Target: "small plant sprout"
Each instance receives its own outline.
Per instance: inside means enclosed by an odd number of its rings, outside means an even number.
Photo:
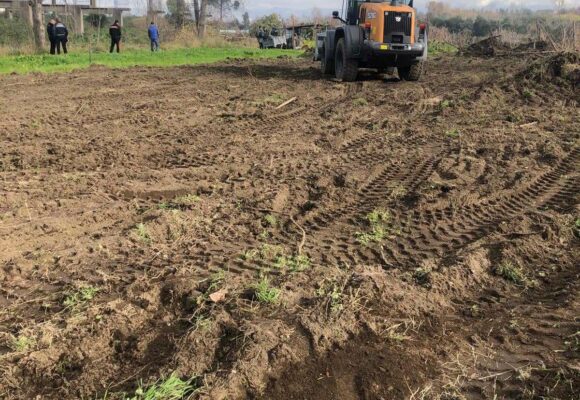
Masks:
[[[138,238],[142,241],[147,243],[151,241],[151,238],[147,228],[145,224],[144,223],[140,223],[136,225],[135,231]]]
[[[511,262],[507,261],[496,267],[494,271],[496,275],[501,277],[508,281],[512,282],[518,285],[526,284],[527,280],[523,272],[519,266],[517,266]]]
[[[389,195],[389,200],[394,201],[396,201],[402,198],[407,195],[407,190],[404,186],[400,185],[396,185],[398,186],[393,187]]]
[[[368,101],[364,98],[357,98],[353,100],[353,104],[356,106],[364,106],[368,105]]]
[[[28,336],[22,335],[17,338],[13,339],[12,344],[11,342],[10,346],[14,351],[19,352],[26,352],[31,350],[36,346],[36,342],[34,338]]]
[[[210,284],[208,290],[206,291],[210,293],[212,292],[219,289],[224,285],[226,277],[225,272],[221,270],[211,276],[210,280]]]
[[[439,104],[439,110],[442,111],[446,109],[454,106],[454,102],[450,100],[442,100]]]
[[[377,209],[367,215],[367,220],[371,228],[370,232],[357,232],[355,235],[358,242],[366,246],[370,245],[372,243],[379,243],[386,239],[390,232],[390,229],[388,225],[391,219],[390,214],[387,210]]]
[[[180,196],[176,197],[173,201],[174,204],[178,206],[190,206],[196,204],[202,199],[198,196],[193,194],[187,194],[189,195]]]
[[[240,257],[242,260],[247,261],[252,261],[260,257],[260,251],[256,249],[250,249],[245,251],[244,252]]]
[[[277,245],[263,244],[259,252],[262,259],[270,259],[283,255],[285,249],[281,246]]]
[[[127,400],[179,400],[183,399],[187,396],[192,394],[195,390],[192,379],[185,381],[178,377],[174,372],[170,377],[164,380],[160,380],[146,389],[141,383],[135,392],[135,396]]]
[[[534,95],[532,91],[528,89],[525,89],[522,94],[525,99],[531,99]]]
[[[281,291],[278,289],[270,286],[269,280],[267,276],[263,275],[258,283],[253,286],[254,291],[256,299],[262,303],[269,304],[273,304],[278,303]]]
[[[460,132],[457,128],[452,128],[454,129],[447,130],[445,134],[448,137],[453,138],[457,138],[459,137],[461,133]]]
[[[367,219],[368,221],[371,225],[375,225],[381,223],[385,223],[389,221],[390,219],[390,214],[387,210],[381,209],[376,209],[367,215]]]
[[[264,217],[264,221],[265,221],[267,225],[273,228],[277,226],[278,225],[278,221],[276,217],[276,216],[269,214]]]
[[[278,269],[287,269],[291,272],[301,272],[309,268],[311,263],[310,258],[304,255],[290,256],[286,256],[282,255],[277,257],[275,262],[274,267]]]
[[[99,290],[99,289],[92,287],[84,287],[68,295],[65,299],[63,303],[66,309],[73,310],[77,309],[81,307],[94,299]]]
[[[324,299],[326,303],[327,315],[329,312],[333,314],[339,313],[343,308],[343,295],[342,291],[336,282],[326,282],[321,285],[321,287],[316,291],[316,295]]]

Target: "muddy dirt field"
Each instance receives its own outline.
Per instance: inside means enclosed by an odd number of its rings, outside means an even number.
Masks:
[[[358,83],[344,84],[321,78],[316,66],[307,59],[281,59],[255,62],[234,60],[218,65],[164,69],[111,70],[100,67],[69,74],[2,77],[0,136],[0,399],[120,399],[173,374],[184,379],[194,378],[187,398],[216,399],[321,400],[384,399],[578,399],[580,395],[580,305],[579,282],[580,204],[580,124],[577,58],[569,54],[558,59],[441,56],[430,59],[427,75],[418,84],[365,72]],[[279,105],[295,96],[297,100],[278,110]]]

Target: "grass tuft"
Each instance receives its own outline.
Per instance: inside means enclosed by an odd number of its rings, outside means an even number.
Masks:
[[[292,272],[301,272],[309,268],[311,264],[310,258],[304,255],[290,256],[286,256],[282,255],[277,257],[274,266],[278,269],[287,269]]]
[[[367,215],[367,220],[371,229],[369,232],[355,232],[356,240],[363,245],[367,246],[373,243],[381,243],[390,233],[389,223],[391,219],[390,213],[386,210],[382,209],[376,209]]]
[[[267,225],[273,228],[277,226],[278,225],[278,221],[276,217],[273,215],[269,214],[264,217],[264,221],[265,221]]]
[[[358,106],[364,106],[368,105],[368,101],[366,99],[362,98],[357,98],[353,100],[353,105]]]
[[[84,287],[68,295],[65,299],[63,303],[66,309],[73,310],[77,309],[81,307],[94,299],[99,290],[98,288],[92,287]]]
[[[256,283],[253,287],[256,298],[259,302],[267,304],[273,304],[278,303],[281,292],[280,290],[271,286],[268,277],[264,275],[257,284]]]
[[[461,133],[460,132],[457,128],[456,128],[446,131],[445,135],[448,137],[453,138],[457,138],[459,137]]]
[[[519,285],[525,284],[527,281],[527,279],[519,266],[517,266],[511,262],[504,262],[495,268],[494,272],[496,275],[501,277],[508,281],[512,282]]]
[[[19,337],[14,339],[10,345],[10,346],[14,351],[19,352],[26,352],[32,349],[36,346],[36,342],[35,339],[24,335],[19,336]]]
[[[147,243],[151,241],[151,238],[147,228],[145,224],[144,223],[140,223],[136,225],[135,230],[138,238],[142,241]]]
[[[193,379],[186,381],[182,380],[174,372],[167,380],[159,381],[145,389],[141,384],[135,393],[135,396],[126,400],[180,400],[191,394],[196,390],[192,383]]]

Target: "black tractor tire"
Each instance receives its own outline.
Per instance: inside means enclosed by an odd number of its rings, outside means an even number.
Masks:
[[[338,40],[336,47],[335,60],[335,75],[337,79],[343,82],[350,82],[355,81],[358,75],[358,68],[359,62],[355,59],[351,59],[347,58],[346,46],[344,38]]]
[[[325,75],[329,75],[334,74],[334,62],[333,57],[329,56],[326,52],[326,48],[323,48],[321,56],[321,69],[323,74]]]
[[[402,80],[409,81],[419,81],[424,71],[424,63],[425,62],[421,61],[417,63],[407,67],[399,67],[398,70],[399,76]]]

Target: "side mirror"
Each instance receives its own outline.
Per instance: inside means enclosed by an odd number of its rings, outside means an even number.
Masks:
[[[333,11],[332,15],[334,19],[338,19],[339,17],[339,12],[337,11]]]

